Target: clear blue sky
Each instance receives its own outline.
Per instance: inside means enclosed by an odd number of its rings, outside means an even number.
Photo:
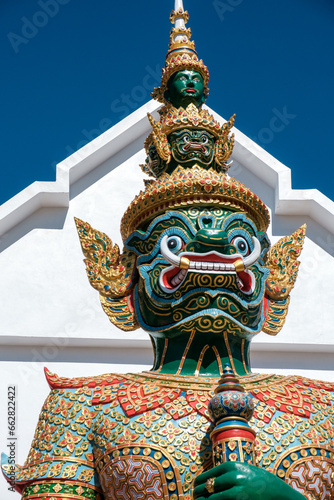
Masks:
[[[174,0],[117,1],[101,0],[2,0],[0,4],[0,18],[1,36],[0,53],[2,64],[1,81],[1,143],[2,181],[0,185],[0,203],[4,202],[35,180],[55,180],[55,165],[83,145],[150,99],[149,91],[158,84],[169,40],[169,16]],[[236,112],[236,126],[292,170],[293,188],[316,188],[334,200],[332,158],[334,102],[333,96],[334,82],[333,40],[334,1],[328,0],[184,0],[197,49],[210,71],[210,94],[207,104],[226,118]]]

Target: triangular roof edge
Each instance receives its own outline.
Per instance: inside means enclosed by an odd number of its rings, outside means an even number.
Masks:
[[[42,208],[65,208],[69,207],[70,189],[72,185],[143,134],[150,132],[151,128],[146,116],[148,112],[155,114],[161,105],[155,101],[151,100],[82,148],[58,164],[56,174],[56,181],[50,182],[35,182],[4,203],[0,208],[0,236],[5,234],[29,217],[36,211]],[[291,170],[280,162],[240,131],[234,127],[235,141],[235,146],[233,158],[275,190],[275,215],[302,215],[307,216],[323,226],[326,230],[334,234],[334,202],[316,189],[296,190],[291,188]],[[224,121],[222,117],[208,107],[208,109],[220,123]]]
[[[246,168],[256,176],[261,179],[275,191],[275,205],[274,214],[291,216],[296,215],[309,217],[334,235],[334,202],[317,189],[293,189],[291,183],[291,169],[275,158],[247,136],[237,129],[233,129],[235,136],[235,146],[233,154],[233,158],[241,163]],[[222,118],[213,112],[216,119]]]

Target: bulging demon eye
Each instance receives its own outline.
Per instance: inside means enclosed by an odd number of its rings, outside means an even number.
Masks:
[[[233,238],[232,243],[237,249],[240,254],[244,256],[247,256],[250,252],[249,244],[248,243],[246,239],[240,236],[236,236],[238,237]]]
[[[186,134],[182,137],[183,141],[188,142],[190,141],[190,138],[188,134]]]
[[[182,249],[184,244],[182,239],[178,236],[170,236],[167,240],[167,246],[170,251],[174,253],[176,253]]]
[[[208,137],[206,136],[202,136],[201,138],[201,142],[204,144],[208,143]]]

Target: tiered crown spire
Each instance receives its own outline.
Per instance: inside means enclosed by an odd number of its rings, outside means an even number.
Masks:
[[[198,55],[195,49],[195,43],[191,39],[191,29],[186,27],[189,17],[188,12],[183,10],[183,0],[175,0],[175,7],[170,16],[170,21],[174,26],[171,31],[169,46],[165,61],[165,66],[162,71],[161,83],[160,87],[155,88],[151,96],[160,102],[167,104],[164,94],[167,89],[167,83],[171,76],[176,72],[182,70],[190,70],[197,71],[202,75],[204,82],[204,92],[207,97],[208,93],[209,72],[203,61],[198,59]]]

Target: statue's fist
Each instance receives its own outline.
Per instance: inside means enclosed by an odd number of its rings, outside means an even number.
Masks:
[[[248,464],[237,462],[228,462],[213,468],[197,477],[194,483],[194,499],[199,500],[209,499],[213,500],[305,500],[305,497],[296,491],[287,484],[268,471]]]

